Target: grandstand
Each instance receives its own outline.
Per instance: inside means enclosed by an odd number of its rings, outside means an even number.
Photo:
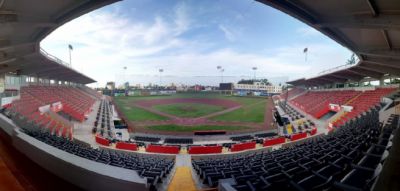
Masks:
[[[5,83],[1,99],[0,133],[0,177],[3,181],[0,190],[188,190],[306,190],[399,190],[398,175],[399,165],[399,106],[395,96],[399,91],[399,85],[384,85],[385,78],[400,75],[400,53],[399,23],[400,3],[391,0],[345,1],[338,3],[332,0],[317,2],[256,0],[284,12],[308,24],[354,52],[361,59],[358,63],[333,69],[313,77],[289,81],[293,88],[274,97],[275,109],[265,108],[274,115],[273,129],[233,134],[223,131],[200,131],[189,136],[179,136],[168,134],[139,133],[125,128],[118,129],[113,120],[119,116],[111,98],[100,94],[85,85],[96,82],[40,48],[40,41],[58,27],[79,16],[112,3],[117,0],[57,1],[38,0],[35,4],[26,0],[0,1],[0,61],[2,78],[17,79],[15,83]],[[348,87],[350,83],[361,83],[377,80],[380,86]],[[194,119],[187,119],[183,122],[190,122]],[[19,92],[14,95],[7,92]]]

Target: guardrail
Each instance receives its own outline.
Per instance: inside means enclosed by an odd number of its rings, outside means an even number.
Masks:
[[[44,56],[50,60],[51,60],[65,66],[70,67],[70,64],[52,55],[47,52],[42,48],[40,48],[40,53]]]
[[[325,74],[329,73],[332,73],[340,70],[349,68],[355,65],[356,64],[344,64],[346,65],[341,65],[336,67],[325,70],[322,71],[317,74],[319,75]]]

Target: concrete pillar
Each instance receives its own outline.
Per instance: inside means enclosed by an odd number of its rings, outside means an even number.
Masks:
[[[384,84],[384,82],[385,78],[383,76],[379,81],[379,86],[383,86]]]
[[[339,83],[333,83],[333,88],[337,88],[338,84]]]

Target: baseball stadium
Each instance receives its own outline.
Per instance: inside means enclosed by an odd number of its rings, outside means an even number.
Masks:
[[[400,190],[400,131],[400,2],[396,0],[281,0],[205,1],[185,0],[133,0],[0,0],[0,190],[9,191],[73,191],[77,190],[102,191],[272,191],[276,190],[301,191],[363,191]],[[350,54],[350,59],[344,60]]]

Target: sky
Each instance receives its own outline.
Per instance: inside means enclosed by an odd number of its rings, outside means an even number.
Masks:
[[[304,77],[310,77],[324,70],[345,64],[346,60],[351,57],[351,51],[340,45],[316,30],[290,16],[264,4],[250,0],[134,0],[125,0],[94,11],[68,22],[53,32],[41,42],[41,47],[51,54],[69,63],[68,43],[73,46],[72,57],[72,67],[97,81],[91,87],[104,87],[107,81],[115,81],[117,85],[127,81],[131,84],[189,84],[216,85],[220,82],[236,82],[243,78],[267,78],[275,84]],[[308,47],[307,60],[302,50]],[[221,66],[225,72],[217,71],[217,66]],[[160,75],[159,68],[164,70]],[[256,71],[251,69],[257,67]]]

